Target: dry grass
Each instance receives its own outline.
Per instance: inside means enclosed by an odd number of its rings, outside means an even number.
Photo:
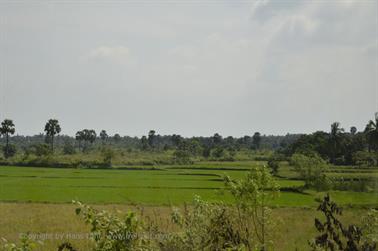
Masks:
[[[19,234],[28,232],[33,233],[48,233],[61,238],[60,234],[81,234],[89,232],[89,228],[84,223],[74,212],[75,206],[68,204],[49,204],[27,203],[0,203],[0,236],[11,241],[17,241]],[[307,241],[316,234],[313,224],[315,215],[319,215],[313,208],[309,209],[297,208],[279,208],[272,210],[277,223],[275,238],[275,250],[308,250]],[[169,207],[147,207],[139,208],[131,206],[118,205],[95,205],[96,208],[109,210],[117,213],[131,210],[136,211],[143,217],[150,217],[154,221],[163,229],[175,229],[170,222],[169,217],[171,210]],[[364,213],[362,209],[349,209],[344,211],[343,222],[352,223],[359,223],[360,216]],[[68,239],[53,239],[49,238],[39,250],[56,250],[58,244],[63,242]],[[68,240],[81,251],[90,250],[91,243],[88,239],[78,240],[72,239]]]

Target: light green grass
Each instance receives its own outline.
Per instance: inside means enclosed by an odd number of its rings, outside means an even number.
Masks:
[[[0,201],[42,202],[63,203],[78,200],[88,203],[117,203],[163,205],[190,203],[195,195],[199,195],[204,199],[212,201],[219,200],[230,202],[230,197],[224,189],[222,177],[227,174],[236,179],[242,178],[246,173],[238,168],[224,168],[228,166],[231,167],[231,163],[215,163],[211,169],[211,163],[199,163],[192,168],[188,166],[166,166],[158,170],[80,169],[45,168],[29,167],[0,167]],[[292,192],[281,192],[279,197],[273,202],[273,206],[312,206],[316,204],[315,199],[321,195],[310,191],[304,194]],[[377,196],[373,193],[333,192],[341,204],[364,205],[378,204]],[[299,180],[282,179],[276,179],[282,188],[303,186],[303,181]],[[255,162],[246,162],[244,166],[250,166],[260,164]],[[204,166],[209,168],[198,168]]]

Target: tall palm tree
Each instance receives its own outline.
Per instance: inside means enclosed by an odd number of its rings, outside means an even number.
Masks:
[[[105,143],[106,139],[107,141],[108,136],[107,132],[104,130],[102,130],[99,135],[104,145]]]
[[[9,156],[9,135],[13,135],[15,132],[15,126],[12,120],[8,119],[5,119],[1,124],[0,130],[0,134],[3,135],[5,135],[6,139],[5,157],[8,158]]]
[[[337,153],[339,149],[340,143],[341,145],[342,134],[344,131],[344,129],[340,127],[340,123],[339,122],[335,122],[331,124],[330,140],[331,148],[331,162],[334,163]]]
[[[368,142],[369,153],[372,149],[378,150],[378,112],[376,112],[375,115],[375,121],[371,120],[370,120],[366,126],[365,130],[365,134]]]
[[[54,119],[51,119],[46,123],[44,131],[46,132],[47,136],[51,138],[51,149],[53,153],[54,151],[54,137],[55,135],[60,133],[61,132],[61,128],[59,124],[58,120]]]

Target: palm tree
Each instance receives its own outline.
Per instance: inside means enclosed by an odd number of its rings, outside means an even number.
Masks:
[[[339,147],[341,143],[342,134],[344,131],[344,129],[340,127],[340,123],[339,122],[335,122],[331,124],[330,140],[331,148],[331,162],[334,163]]]
[[[351,135],[355,135],[357,132],[357,128],[354,126],[353,125],[350,129],[350,133]]]
[[[368,123],[365,129],[365,132],[368,142],[369,153],[370,152],[372,148],[373,149],[377,150],[378,148],[378,112],[376,112],[375,115],[375,121],[371,120]]]
[[[9,135],[13,135],[15,132],[15,126],[12,120],[8,119],[5,119],[1,124],[0,130],[0,134],[3,135],[5,135],[6,139],[5,157],[8,158],[9,156]]]
[[[45,131],[47,136],[51,138],[51,149],[53,153],[54,151],[54,137],[55,135],[60,133],[61,132],[61,128],[59,124],[58,120],[54,119],[50,119],[46,124],[45,127],[44,131]]]
[[[104,145],[105,143],[105,142],[108,137],[108,135],[106,131],[104,130],[102,130],[99,135]]]

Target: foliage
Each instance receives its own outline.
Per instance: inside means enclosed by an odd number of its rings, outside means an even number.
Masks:
[[[219,159],[223,157],[224,157],[225,153],[224,148],[222,147],[218,147],[214,148],[211,152],[212,157],[217,158],[215,159]]]
[[[188,150],[184,149],[177,149],[173,154],[174,162],[178,164],[190,164],[192,163],[191,156],[190,152]]]
[[[6,146],[2,147],[3,154],[5,158],[9,158],[12,157],[16,154],[17,150],[15,145],[13,144],[8,144],[8,146]]]
[[[104,164],[108,167],[111,167],[112,165],[112,160],[115,156],[115,152],[112,147],[108,146],[103,146],[101,150],[101,156],[102,154]]]
[[[365,151],[358,151],[354,153],[352,158],[354,163],[359,166],[366,166],[370,167],[377,166],[378,164],[378,153],[371,152]]]
[[[76,209],[76,214],[81,216],[87,224],[91,225],[91,237],[95,243],[94,251],[113,251],[115,250],[120,251],[147,250],[147,246],[148,242],[146,241],[141,233],[142,227],[142,223],[137,218],[133,212],[128,213],[125,217],[119,217],[104,210],[100,211],[79,202],[73,202],[78,206]]]
[[[324,173],[328,168],[327,164],[321,157],[316,154],[312,156],[308,156],[301,154],[294,154],[291,159],[291,163],[294,167],[294,170],[299,174],[301,179],[305,180],[305,186],[309,188],[315,188],[317,191],[329,189],[330,185],[330,181]]]
[[[96,139],[96,134],[95,130],[91,129],[85,129],[81,131],[78,131],[76,134],[76,139],[79,143],[79,147],[81,147],[83,152],[87,152],[89,149],[89,144],[93,144]],[[84,143],[85,144],[81,145],[83,141]]]
[[[368,213],[362,218],[362,227],[361,227],[363,234],[363,240],[367,243],[371,245],[378,245],[378,210],[376,209],[370,209]]]
[[[253,136],[252,137],[253,148],[258,150],[259,148],[260,150],[261,138],[261,134],[259,132],[255,132]]]
[[[64,143],[63,150],[63,154],[67,155],[71,155],[76,153],[75,146],[71,143],[67,141],[67,142]]]
[[[192,209],[190,210],[186,208],[182,215],[178,209],[174,209],[171,216],[173,222],[179,226],[181,231],[169,234],[169,238],[160,241],[159,244],[160,250],[181,250],[185,251],[198,250],[239,250],[245,247],[244,243],[249,241],[247,240],[243,240],[242,237],[235,226],[234,215],[228,206],[222,203],[209,203],[200,199],[200,197],[195,196]]]
[[[267,164],[268,164],[268,166],[271,170],[272,175],[275,176],[279,173],[278,172],[280,165],[279,167],[279,162],[273,159],[270,159]]]
[[[369,150],[373,150],[377,151],[378,149],[378,112],[376,113],[375,114],[375,121],[371,120],[370,120],[366,126],[365,130],[365,134],[366,134],[368,140]]]
[[[51,154],[51,148],[46,144],[42,143],[40,144],[36,144],[32,146],[31,152],[35,154],[35,155],[39,157],[46,156],[47,156]]]
[[[13,156],[10,147],[9,140],[9,136],[14,134],[15,132],[15,126],[12,120],[8,119],[5,119],[1,124],[0,131],[0,135],[4,135],[6,139],[6,145],[4,149],[3,148],[5,158],[7,158]],[[14,148],[13,149],[14,151]]]
[[[54,119],[50,119],[46,124],[44,130],[46,133],[47,137],[49,137],[51,142],[51,151],[54,152],[54,139],[55,135],[60,133],[61,132],[61,128],[59,124],[58,120]]]
[[[20,242],[22,242],[18,245],[14,243],[9,242],[5,239],[2,239],[4,243],[0,248],[1,251],[31,251],[36,250],[37,246],[43,244],[40,242],[34,241],[30,239],[28,234],[22,234],[20,238]]]
[[[278,185],[265,166],[259,168],[257,167],[250,170],[244,179],[236,181],[227,176],[225,178],[225,184],[228,188],[234,200],[237,213],[237,220],[239,224],[239,230],[243,238],[248,241],[245,244],[248,250],[251,250],[256,244],[260,250],[265,250],[272,241],[271,237],[273,223],[271,220],[271,211],[267,204],[278,195],[279,189]]]
[[[309,243],[313,251],[314,250],[328,250],[335,251],[333,250],[350,251],[372,251],[376,249],[376,244],[370,244],[366,241],[362,241],[363,234],[360,228],[354,225],[349,225],[348,227],[344,227],[343,225],[337,217],[337,216],[342,214],[342,209],[338,207],[336,203],[331,200],[328,194],[327,194],[322,201],[319,206],[317,210],[323,213],[325,217],[325,221],[323,222],[315,217],[315,227],[321,234]]]
[[[99,134],[101,141],[102,139],[102,141],[104,145],[109,136],[108,135],[106,131],[105,130],[101,130],[100,134]]]

